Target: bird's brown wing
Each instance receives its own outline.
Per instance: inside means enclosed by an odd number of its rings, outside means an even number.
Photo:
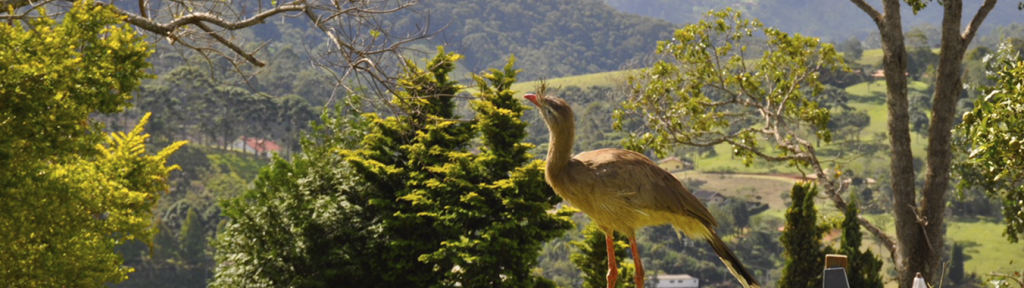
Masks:
[[[717,227],[717,223],[706,207],[673,175],[660,167],[644,155],[632,151],[617,149],[600,149],[582,153],[574,157],[595,174],[593,179],[599,179],[597,185],[603,185],[607,189],[622,191],[616,195],[604,195],[608,197],[622,197],[634,207],[649,211],[664,212],[696,218],[711,229]]]

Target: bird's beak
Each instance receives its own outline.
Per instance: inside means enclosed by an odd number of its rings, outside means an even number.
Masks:
[[[539,107],[542,105],[538,102],[537,97],[537,95],[531,93],[523,96],[526,99],[530,101],[537,106]]]

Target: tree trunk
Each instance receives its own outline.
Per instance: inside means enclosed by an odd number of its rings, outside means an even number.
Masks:
[[[929,141],[927,153],[927,168],[926,181],[922,191],[921,205],[918,214],[922,216],[924,236],[931,241],[931,251],[921,251],[916,256],[928,259],[926,266],[920,268],[929,283],[938,283],[941,276],[940,264],[941,256],[944,252],[944,240],[945,230],[944,221],[946,197],[949,192],[952,154],[951,141],[953,123],[956,116],[956,105],[963,90],[961,79],[961,64],[963,56],[976,31],[998,0],[986,0],[963,33],[960,33],[963,6],[962,0],[947,0],[943,2],[944,14],[942,26],[942,41],[932,106],[932,116],[929,129]]]
[[[902,29],[899,0],[883,0],[884,14],[878,12],[862,0],[850,0],[874,19],[880,31],[884,55],[883,62],[887,86],[888,121],[891,149],[891,169],[893,198],[897,244],[892,256],[898,275],[899,287],[911,287],[915,273],[921,272],[929,283],[936,284],[940,279],[940,262],[944,247],[944,218],[946,195],[949,191],[951,160],[951,132],[957,100],[963,89],[960,78],[962,57],[968,45],[984,19],[994,6],[997,0],[986,0],[961,36],[962,0],[947,0],[942,2],[944,11],[942,39],[929,134],[927,156],[927,172],[920,205],[916,201],[913,162],[909,124],[907,89],[907,58]]]
[[[905,252],[904,256],[915,260],[909,268],[915,271],[904,271],[908,276],[920,271],[929,283],[938,283],[941,276],[940,264],[941,256],[944,252],[944,237],[945,233],[944,220],[945,205],[949,186],[952,153],[951,148],[951,134],[957,101],[963,89],[960,76],[962,59],[966,46],[959,33],[962,15],[962,0],[945,0],[944,5],[944,14],[942,26],[942,38],[937,75],[932,103],[932,116],[930,122],[927,155],[927,172],[920,205],[917,212],[921,219],[916,224],[918,230],[922,232],[928,246],[917,246]]]
[[[883,20],[879,26],[883,47],[883,61],[887,93],[888,121],[891,148],[890,163],[893,197],[893,208],[897,245],[893,258],[898,275],[899,287],[911,287],[915,272],[927,259],[916,257],[921,244],[924,237],[921,229],[917,226],[915,210],[915,177],[909,125],[909,106],[907,92],[907,57],[900,12],[900,0],[885,0],[884,5],[884,13]]]

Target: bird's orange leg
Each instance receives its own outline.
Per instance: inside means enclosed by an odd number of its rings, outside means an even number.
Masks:
[[[607,276],[608,288],[614,288],[617,280],[618,274],[616,262],[615,257],[615,248],[613,240],[612,234],[606,234],[606,244],[608,256],[608,266],[609,268]]]
[[[635,265],[635,273],[634,278],[637,288],[644,288],[644,271],[640,256],[638,250],[637,244],[635,237],[630,237],[629,239],[632,253]]]

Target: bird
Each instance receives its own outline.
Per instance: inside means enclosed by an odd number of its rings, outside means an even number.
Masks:
[[[674,176],[657,165],[643,154],[623,149],[607,148],[588,151],[572,156],[575,134],[574,114],[569,104],[560,98],[544,93],[540,88],[537,94],[529,93],[522,96],[536,106],[550,133],[545,172],[545,180],[561,198],[590,217],[606,237],[609,270],[607,275],[608,287],[614,287],[618,277],[614,252],[613,235],[617,232],[627,236],[635,265],[635,287],[643,287],[644,274],[636,239],[636,230],[643,227],[669,224],[690,238],[706,241],[744,288],[761,288],[758,283],[714,231],[718,224],[707,208]]]

